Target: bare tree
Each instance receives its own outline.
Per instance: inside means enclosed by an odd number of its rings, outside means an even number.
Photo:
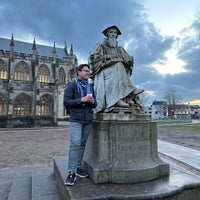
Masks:
[[[182,98],[181,97],[178,93],[176,89],[172,88],[168,88],[168,89],[165,94],[164,98],[166,101],[168,105],[168,115],[174,116],[175,106],[178,102],[180,102]]]
[[[148,93],[144,92],[140,94],[139,97],[139,103],[141,106],[142,107],[143,107],[147,104],[149,97]]]

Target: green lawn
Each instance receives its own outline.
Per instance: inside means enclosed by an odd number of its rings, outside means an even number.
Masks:
[[[190,123],[186,121],[176,120],[158,120],[157,123],[158,125],[165,126],[170,126],[170,128],[186,130],[191,131],[200,131],[200,123]]]
[[[159,125],[163,125],[168,124],[166,125],[170,124],[174,125],[172,124],[177,124],[181,123],[181,124],[185,123],[189,123],[192,121],[190,120],[185,120],[171,119],[165,119],[161,120],[155,120]]]

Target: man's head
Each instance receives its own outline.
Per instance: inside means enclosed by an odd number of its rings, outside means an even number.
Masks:
[[[118,35],[121,35],[121,32],[117,26],[113,25],[114,26],[110,26],[105,29],[102,33],[107,37],[108,37],[108,35],[111,30],[115,30],[118,38]]]
[[[76,69],[77,77],[78,75],[81,79],[85,80],[88,80],[90,76],[90,68],[88,64],[80,64]]]

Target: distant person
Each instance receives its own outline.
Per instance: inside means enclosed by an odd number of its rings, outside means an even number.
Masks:
[[[102,32],[106,37],[102,43],[98,43],[94,50],[90,53],[89,60],[89,64],[91,68],[91,77],[94,82],[94,89],[96,93],[97,105],[95,112],[110,112],[115,106],[122,107],[129,107],[132,105],[138,103],[135,101],[139,98],[137,96],[145,90],[138,89],[132,84],[129,77],[131,76],[134,62],[133,57],[128,55],[124,48],[118,45],[118,40],[117,42],[118,35],[121,35],[121,32],[118,27],[114,25],[107,28]]]
[[[80,64],[76,70],[77,76],[74,81],[68,84],[65,89],[64,94],[64,106],[68,109],[70,116],[70,124],[69,128],[70,132],[70,142],[68,166],[68,175],[65,184],[68,186],[74,185],[75,179],[76,181],[76,176],[87,177],[88,175],[81,167],[81,163],[84,155],[85,147],[90,131],[92,123],[93,117],[93,108],[95,108],[97,104],[93,87],[88,83],[88,79],[90,75],[90,67],[86,64]]]

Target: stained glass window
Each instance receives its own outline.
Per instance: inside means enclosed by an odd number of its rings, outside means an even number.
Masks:
[[[31,116],[32,102],[30,96],[24,93],[22,93],[18,95],[14,100],[14,109],[13,107],[14,111],[13,114],[16,116]]]
[[[0,59],[0,79],[7,79],[7,66],[5,61],[4,63],[4,61]]]
[[[40,82],[43,82],[50,83],[50,72],[47,66],[45,65],[41,65],[39,68],[39,78]]]
[[[14,72],[14,80],[21,80],[30,81],[30,70],[28,64],[23,61],[20,61],[16,66]]]
[[[40,106],[39,115],[42,116],[52,116],[53,114],[53,102],[52,97],[48,94],[44,95],[40,98]]]
[[[2,94],[0,94],[0,115],[4,115],[2,116],[7,115],[7,104],[5,96]]]

